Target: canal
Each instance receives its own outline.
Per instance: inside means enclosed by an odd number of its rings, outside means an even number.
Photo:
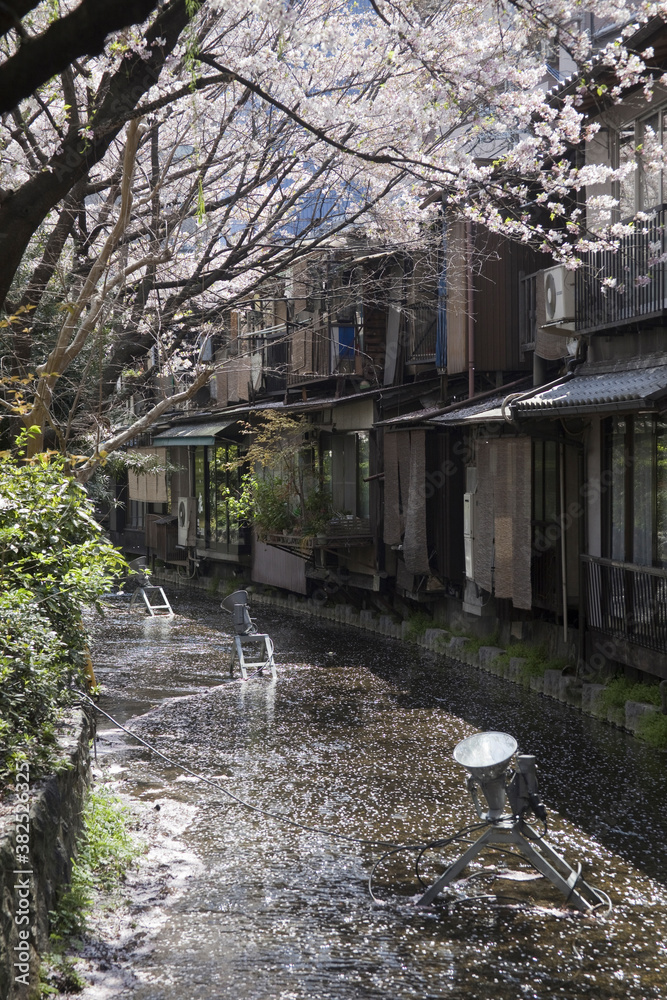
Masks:
[[[457,1000],[584,998],[598,1000],[660,1000],[667,996],[667,757],[621,732],[502,680],[399,642],[260,606],[256,616],[275,641],[279,679],[229,680],[230,624],[212,597],[180,595],[175,601],[175,619],[146,619],[118,607],[94,623],[94,665],[103,690],[100,706],[171,759],[216,781],[217,789],[164,762],[102,718],[98,732],[96,774],[136,805],[149,851],[124,887],[123,906],[95,914],[84,962],[91,984],[82,996],[91,1000],[131,997],[135,1000],[357,1000],[450,998]],[[421,844],[447,837],[477,820],[465,786],[465,771],[451,759],[455,743],[481,729],[508,732],[538,760],[541,792],[549,810],[549,842],[613,901],[612,913],[588,917],[563,907],[563,898],[542,879],[526,880],[527,867],[497,852],[486,852],[467,872],[468,879],[427,909],[414,906],[420,891],[413,850],[392,854],[376,867],[370,896],[368,877],[387,849],[374,844]],[[464,842],[423,854],[420,876],[427,885],[466,847]],[[285,814],[301,826],[290,825],[256,810]],[[224,794],[224,788],[256,808],[249,810]]]

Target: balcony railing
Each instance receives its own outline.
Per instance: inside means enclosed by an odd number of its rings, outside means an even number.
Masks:
[[[641,566],[623,562],[584,555],[582,559],[585,565],[587,580],[588,621],[591,628],[649,649],[667,653],[667,570]]]
[[[618,250],[587,254],[584,260],[584,264],[576,273],[576,332],[588,332],[660,316],[667,312],[667,265],[660,259],[667,248],[665,225],[667,221],[667,206],[663,205],[653,211],[648,221],[635,223],[635,232],[621,239]]]
[[[519,316],[519,330],[520,350],[525,351],[534,349],[537,331],[537,283],[538,273],[534,273],[527,276],[521,276],[519,290],[520,299]],[[539,278],[543,277],[540,271]]]
[[[345,548],[369,545],[373,540],[369,519],[357,517],[352,515],[344,515],[330,520],[320,533],[314,534],[303,532],[290,533],[286,531],[281,533],[271,532],[263,534],[261,540],[268,544],[303,553],[307,553],[316,548]]]
[[[265,386],[267,393],[284,391],[287,384],[288,346],[284,336],[274,342],[266,345],[265,352],[264,372]]]
[[[407,364],[435,363],[436,357],[438,326],[438,312],[437,307],[429,304],[410,304],[402,306],[402,318],[407,335],[408,351]]]

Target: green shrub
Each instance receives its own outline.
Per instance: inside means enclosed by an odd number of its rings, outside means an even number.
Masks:
[[[667,749],[667,715],[659,713],[644,716],[641,720],[638,729],[638,735],[647,742],[656,748]]]
[[[477,653],[481,647],[490,646],[498,646],[500,641],[499,632],[497,629],[489,635],[480,637],[480,636],[471,637],[467,638],[466,645],[466,650],[470,652]]]
[[[415,642],[422,636],[427,629],[433,627],[433,621],[431,617],[424,612],[416,612],[409,617],[408,621],[408,625],[406,638],[410,641]]]
[[[545,671],[558,661],[549,660],[546,648],[542,645],[536,645],[525,642],[518,642],[511,645],[507,652],[508,657],[518,657],[527,661],[521,665],[521,675],[527,678],[543,676]]]
[[[29,760],[31,776],[59,766],[62,762],[58,753],[55,729],[62,709],[72,702],[71,683],[79,678],[79,672],[69,651],[45,615],[41,613],[29,591],[21,590],[14,593],[0,593],[0,781],[10,781],[19,761]]]
[[[77,958],[68,953],[68,948],[85,932],[97,890],[113,890],[124,878],[126,870],[144,847],[131,833],[128,826],[129,810],[118,797],[103,787],[89,794],[83,814],[83,830],[77,845],[77,856],[72,865],[71,883],[60,895],[56,909],[49,914],[51,924],[50,947],[40,969],[40,993],[42,997],[80,992],[88,985],[77,970]]]
[[[660,690],[658,684],[649,684],[631,681],[620,675],[610,680],[603,691],[601,697],[601,704],[604,709],[617,708],[624,708],[626,701],[636,701],[661,706]]]
[[[82,609],[85,604],[95,604],[108,588],[113,578],[127,566],[124,559],[103,536],[85,491],[69,474],[63,457],[43,452],[28,462],[22,449],[16,454],[0,452],[0,788],[11,781],[18,760],[28,760],[32,780],[62,763],[57,754],[55,730],[64,708],[72,702],[71,684],[82,684],[87,640],[82,623]]]
[[[72,864],[72,874],[70,884],[60,897],[56,910],[51,912],[52,943],[83,933],[91,910],[95,891],[99,889],[110,890],[122,881],[127,869],[144,848],[128,829],[129,810],[116,795],[103,787],[89,794],[83,816],[83,831],[77,847],[77,857]]]

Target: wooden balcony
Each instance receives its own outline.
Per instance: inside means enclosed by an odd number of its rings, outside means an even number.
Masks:
[[[582,559],[585,567],[587,584],[587,610],[589,627],[613,637],[662,653],[667,653],[667,570],[584,555]]]
[[[584,257],[584,264],[576,273],[576,332],[585,334],[647,320],[661,319],[667,317],[667,264],[660,259],[667,248],[665,225],[667,218],[667,205],[654,209],[649,221],[635,223],[635,231],[621,240],[618,249],[589,254]]]
[[[310,534],[304,531],[298,531],[277,533],[273,532],[263,534],[260,539],[267,544],[307,555],[314,549],[335,549],[366,546],[373,543],[373,537],[368,519],[345,515],[332,519],[320,533]]]

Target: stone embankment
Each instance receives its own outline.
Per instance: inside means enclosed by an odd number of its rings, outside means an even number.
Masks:
[[[510,655],[507,649],[494,646],[477,646],[464,636],[454,635],[442,628],[429,628],[416,635],[414,625],[408,621],[399,622],[390,614],[382,615],[370,610],[357,611],[353,606],[341,604],[330,606],[291,595],[284,597],[272,594],[252,593],[252,602],[272,605],[369,630],[388,637],[410,642],[429,651],[461,661],[518,684],[635,734],[640,731],[642,719],[647,715],[663,712],[667,715],[667,680],[661,683],[662,708],[643,702],[627,701],[624,708],[606,708],[602,694],[605,685],[581,680],[570,667],[560,670],[546,669],[543,674],[531,675],[527,669],[528,661],[524,658]]]
[[[60,744],[70,766],[33,786],[27,776],[28,816],[21,809],[24,782],[17,780],[18,795],[10,795],[0,806],[0,998],[10,1000],[38,996],[40,955],[46,951],[49,934],[49,911],[54,909],[59,887],[69,882],[71,874],[71,861],[82,823],[82,810],[90,777],[89,745],[94,731],[92,718],[80,710],[73,710],[68,716]]]

